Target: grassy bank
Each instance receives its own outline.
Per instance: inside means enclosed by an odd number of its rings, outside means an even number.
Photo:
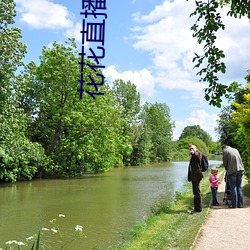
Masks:
[[[151,209],[151,213],[145,222],[138,223],[131,231],[128,237],[116,247],[112,247],[113,250],[136,250],[140,249],[144,250],[149,249],[159,250],[170,249],[190,249],[200,228],[206,219],[211,199],[210,184],[206,176],[201,182],[201,187],[203,206],[203,211],[197,214],[191,215],[189,213],[193,208],[193,196],[190,183],[185,186],[185,191],[176,194],[175,200],[168,206],[163,204],[159,204]],[[221,169],[221,179],[224,172]]]

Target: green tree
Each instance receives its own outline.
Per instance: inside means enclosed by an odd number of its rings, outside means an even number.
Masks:
[[[179,138],[180,141],[182,139],[189,136],[196,137],[203,141],[207,146],[208,148],[212,140],[211,136],[198,125],[194,125],[192,126],[188,126],[184,128]]]
[[[196,22],[192,25],[191,29],[193,32],[193,37],[197,38],[198,44],[204,44],[203,49],[203,54],[199,56],[196,52],[192,62],[195,62],[195,67],[199,69],[197,75],[201,77],[200,80],[210,83],[209,84],[208,88],[205,89],[205,99],[211,104],[215,106],[221,107],[221,103],[222,101],[221,97],[232,90],[228,86],[219,82],[218,73],[226,73],[226,66],[224,62],[225,55],[222,49],[218,48],[216,45],[216,35],[219,30],[224,30],[225,26],[222,21],[221,15],[219,9],[220,6],[230,5],[230,10],[227,14],[236,18],[240,18],[247,15],[250,20],[250,7],[249,0],[244,0],[240,1],[236,0],[200,0],[196,2],[196,10],[189,16],[196,16],[197,18]]]
[[[120,133],[122,126],[122,122],[120,118],[121,110],[117,107],[110,89],[105,83],[99,87],[99,91],[105,94],[94,99],[85,92],[81,100],[77,91],[78,87],[78,80],[80,76],[79,58],[74,39],[70,39],[64,44],[59,44],[55,42],[51,48],[43,48],[39,66],[35,66],[32,62],[29,66],[29,77],[26,77],[30,87],[28,92],[29,96],[24,101],[23,105],[32,107],[30,114],[30,126],[29,134],[32,141],[41,143],[45,149],[46,153],[55,164],[53,168],[40,169],[41,171],[54,175],[71,175],[80,174],[87,171],[106,171],[114,167],[122,164],[122,156],[121,151],[131,150]],[[91,62],[85,59],[85,64],[83,70],[83,79],[88,83],[90,75],[95,82],[100,82],[100,70],[94,71],[90,66],[96,66]],[[93,86],[86,86],[84,90],[93,91]]]
[[[144,128],[147,132],[147,135],[150,139],[152,146],[150,151],[151,155],[150,156],[151,162],[166,161],[170,160],[171,156],[172,147],[173,123],[171,120],[169,107],[164,103],[160,103],[150,104],[146,102],[142,108],[141,118],[141,122],[144,126]]]
[[[15,2],[11,0],[4,0],[0,2],[0,132],[0,149],[1,153],[0,168],[0,179],[2,180],[14,182],[20,179],[29,179],[33,178],[38,168],[42,165],[46,164],[46,159],[41,145],[29,141],[26,134],[27,124],[26,117],[24,111],[20,106],[20,99],[23,97],[26,86],[23,80],[23,75],[17,71],[24,65],[22,60],[26,52],[26,45],[21,42],[20,40],[22,36],[20,29],[14,26],[14,18],[16,14],[15,7]]]
[[[122,152],[123,156],[123,161],[124,165],[138,165],[137,161],[138,149],[137,144],[138,146],[138,134],[140,130],[140,126],[138,124],[138,115],[140,111],[140,95],[136,88],[136,85],[130,82],[131,81],[125,82],[120,79],[114,81],[112,89],[113,90],[114,98],[117,104],[117,106],[121,111],[122,127],[123,127],[121,132],[123,136],[122,136],[126,141],[123,143],[129,143],[131,147],[131,151],[126,150]]]
[[[218,128],[217,126],[216,130],[219,135],[219,140],[223,146],[223,144],[225,144],[230,145],[234,147],[238,147],[237,146],[235,142],[235,136],[239,128],[239,124],[235,121],[232,118],[232,110],[231,106],[227,106],[229,107],[224,107],[221,111],[219,115],[218,124]]]
[[[129,125],[134,124],[137,122],[139,111],[140,113],[140,93],[136,90],[136,85],[130,82],[131,81],[125,82],[120,79],[113,81],[113,86],[112,88],[115,98],[117,102],[120,106],[122,110],[121,114],[122,118],[126,119]]]
[[[192,136],[189,136],[179,140],[178,142],[178,146],[180,150],[185,150],[186,154],[189,155],[190,155],[188,148],[188,146],[191,142],[192,143],[196,145],[198,150],[206,154],[207,156],[209,153],[209,151],[205,143],[200,139],[196,137]]]

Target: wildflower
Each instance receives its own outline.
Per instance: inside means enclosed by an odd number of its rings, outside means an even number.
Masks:
[[[26,240],[27,241],[31,240],[35,237],[33,236],[29,236],[31,237],[27,237]]]
[[[43,231],[50,231],[50,229],[46,228],[42,228]]]
[[[53,228],[51,228],[51,232],[52,230],[55,234],[56,233],[59,231]]]
[[[64,214],[60,214],[57,216],[61,217],[65,217],[65,215]]]
[[[19,245],[19,246],[26,245],[24,243],[20,241],[21,242],[19,242],[15,240],[11,240],[13,241],[9,241],[5,243],[9,245],[13,243]]]
[[[24,243],[20,241],[21,242],[17,242],[17,245],[21,246],[26,244],[24,244]]]
[[[76,225],[75,228],[76,231],[83,231],[83,226],[79,225]]]
[[[8,240],[10,241],[6,242],[6,244],[10,244],[9,245],[13,243],[17,244],[17,241],[15,240]]]

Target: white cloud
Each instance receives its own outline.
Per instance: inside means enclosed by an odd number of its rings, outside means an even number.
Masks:
[[[203,110],[196,110],[191,112],[190,117],[183,121],[175,121],[175,127],[173,136],[175,140],[178,140],[183,130],[186,126],[189,126],[198,125],[212,137],[213,141],[217,141],[218,139],[216,133],[214,129],[218,126],[217,122],[218,118],[218,114],[209,114],[207,111]]]
[[[129,81],[134,84],[136,85],[137,89],[140,93],[141,95],[142,103],[149,98],[154,95],[154,88],[155,82],[154,78],[149,70],[145,68],[141,70],[137,71],[134,71],[130,70],[119,73],[114,65],[107,67],[103,72],[106,78],[110,79],[110,83],[117,79],[121,79],[125,81],[125,82]]]
[[[21,14],[20,20],[25,23],[26,23],[31,27],[35,29],[63,30],[62,34],[68,38],[75,38],[77,43],[82,44],[82,35],[80,31],[82,30],[82,23],[78,22],[74,22],[75,17],[65,6],[58,4],[52,2],[48,0],[36,0],[35,5],[33,0],[16,0],[17,4],[18,10]],[[88,44],[85,40],[85,46],[88,46]]]
[[[194,70],[192,60],[194,52],[202,53],[202,47],[198,45],[196,41],[192,36],[191,26],[194,22],[194,18],[189,18],[190,13],[194,11],[195,7],[193,1],[174,0],[176,1],[165,0],[162,5],[157,6],[149,13],[143,16],[140,11],[133,15],[134,20],[138,24],[132,29],[134,42],[133,46],[135,49],[149,52],[153,65],[156,78],[155,81],[160,87],[168,89],[182,89],[190,92],[200,90],[200,96],[204,96],[201,90],[207,86],[205,84],[197,83],[197,76],[196,78],[197,69]],[[225,51],[226,57],[226,61],[228,68],[226,75],[221,76],[222,81],[228,81],[228,77],[233,80],[243,79],[246,74],[246,70],[250,68],[250,62],[249,58],[250,50],[250,27],[248,18],[236,19],[226,16],[227,10],[224,8],[221,13],[227,29],[218,34],[217,44]]]
[[[80,44],[82,44],[82,33],[80,32],[82,29],[82,23],[79,22],[75,23],[73,27],[69,29],[66,30],[64,34],[67,37],[73,38],[72,37],[76,39],[76,43],[77,42]],[[86,47],[88,43],[88,41],[87,43],[85,39],[84,44]]]
[[[31,0],[17,0],[19,11],[21,11],[21,21],[26,23],[33,28],[38,29],[61,29],[68,28],[72,27],[73,23],[71,19],[72,15],[64,5],[56,4],[48,0],[36,0],[35,2]]]

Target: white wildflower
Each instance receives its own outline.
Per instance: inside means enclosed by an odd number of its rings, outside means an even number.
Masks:
[[[76,225],[75,228],[76,231],[83,231],[83,226],[79,225]]]
[[[65,215],[64,214],[60,214],[57,216],[61,217],[65,217]]]
[[[50,231],[50,229],[46,228],[42,228],[43,231]]]
[[[17,245],[21,246],[26,244],[24,244],[24,243],[20,241],[21,242],[17,242]]]
[[[59,231],[53,228],[51,228],[51,232],[52,230],[55,234],[56,233]]]
[[[26,240],[27,241],[31,240],[35,237],[33,236],[29,236],[31,237],[27,237]]]
[[[6,243],[6,244],[10,244],[9,245],[13,243],[17,244],[17,241],[15,240],[11,240],[7,242]]]

